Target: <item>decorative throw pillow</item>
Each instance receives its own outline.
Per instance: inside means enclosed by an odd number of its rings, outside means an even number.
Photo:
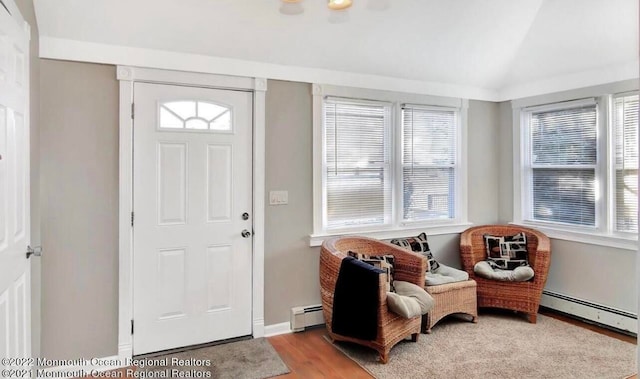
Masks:
[[[394,239],[389,242],[409,250],[423,254],[428,260],[429,267],[428,270],[433,273],[438,269],[440,265],[434,258],[430,250],[428,242],[426,233],[422,233],[416,237],[409,238],[403,239]]]
[[[384,271],[387,275],[386,291],[389,292],[393,290],[393,285],[392,287],[394,271],[393,267],[394,261],[394,256],[389,254],[390,255],[375,256],[363,254],[351,251],[349,251],[348,255],[357,259],[361,261],[369,264]]]
[[[417,301],[420,307],[420,311],[423,315],[427,313],[432,309],[435,304],[435,301],[431,295],[425,291],[425,289],[412,283],[403,281],[395,281],[394,284],[396,292],[399,295],[408,297],[413,298]]]
[[[393,292],[387,292],[387,305],[388,309],[397,314],[407,319],[409,319],[420,316],[422,314],[420,305],[416,299],[408,296],[403,296]]]
[[[491,266],[488,261],[478,261],[474,267],[474,271],[476,275],[488,279],[504,281],[510,281],[521,282],[529,280],[535,276],[533,269],[529,266],[519,266],[512,270],[506,270],[496,269]]]
[[[487,255],[487,261],[493,269],[512,270],[521,266],[529,266],[528,257],[526,235],[522,232],[511,236],[500,236],[484,235],[485,244]]]

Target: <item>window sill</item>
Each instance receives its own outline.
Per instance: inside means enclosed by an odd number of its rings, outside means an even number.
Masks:
[[[523,222],[512,222],[509,224],[519,225],[536,229],[542,232],[550,238],[595,245],[617,248],[627,250],[637,251],[639,246],[637,234],[622,235],[604,234],[594,230],[593,232],[573,230],[569,228],[558,227],[540,223],[521,221]]]
[[[427,233],[428,236],[460,233],[469,228],[473,224],[466,222],[461,223],[433,226],[415,226],[402,228],[379,230],[338,232],[323,234],[312,234],[309,238],[309,246],[314,247],[321,246],[324,240],[338,236],[351,235],[355,235],[368,237],[383,240],[416,236],[423,232]]]

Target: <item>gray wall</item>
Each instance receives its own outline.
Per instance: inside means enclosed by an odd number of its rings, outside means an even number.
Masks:
[[[636,264],[635,259],[637,251],[628,250],[555,239],[551,239],[552,256],[550,269],[545,289],[600,304],[634,313],[638,311],[638,294]],[[500,136],[501,150],[500,163],[500,175],[499,222],[509,222],[513,220],[513,122],[511,102],[504,102],[499,104]],[[584,97],[595,89],[584,89],[536,97],[535,100],[541,104],[557,101]]]
[[[468,113],[468,204],[469,220],[475,224],[487,224],[496,223],[498,219],[499,176],[500,172],[499,119],[499,108],[497,103],[470,100]]]
[[[32,0],[16,0],[16,4],[25,20],[31,27],[30,56],[30,172],[30,218],[31,246],[37,246],[41,244],[40,227],[40,179],[39,148],[40,144],[39,131],[40,70],[39,55],[39,32]],[[39,259],[31,259],[31,298],[32,334],[31,338],[33,356],[40,356],[40,322],[41,308],[40,304],[41,298],[41,263]]]
[[[289,190],[289,204],[276,206],[267,205],[265,219],[265,325],[283,322],[289,319],[289,310],[292,306],[314,304],[320,303],[319,293],[318,266],[319,248],[309,248],[308,238],[312,231],[312,102],[311,84],[270,80],[266,97],[266,204],[269,204],[268,192],[274,190]]]
[[[42,196],[41,202],[42,242],[45,252],[42,258],[42,356],[52,359],[103,357],[117,354],[118,224],[118,92],[115,67],[100,65],[47,60],[41,60],[40,115],[42,122],[40,126],[41,140],[40,153]]]
[[[499,160],[499,173],[498,180],[500,184],[498,189],[499,199],[499,210],[498,219],[500,223],[507,223],[513,220],[513,151],[512,108],[510,101],[499,103],[499,137],[496,141],[498,145],[500,159]]]

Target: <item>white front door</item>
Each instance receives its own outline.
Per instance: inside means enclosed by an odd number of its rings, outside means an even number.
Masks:
[[[252,266],[252,96],[250,92],[142,83],[134,83],[135,118],[134,123],[134,197],[133,248],[134,260],[134,355],[203,343],[251,334]]]
[[[0,7],[0,358],[27,358],[31,356],[30,343],[30,263],[25,254],[30,238],[29,149],[29,31],[14,5],[11,4],[12,17],[4,7]],[[20,366],[18,362],[11,360],[1,360],[0,369],[28,369],[30,366]]]

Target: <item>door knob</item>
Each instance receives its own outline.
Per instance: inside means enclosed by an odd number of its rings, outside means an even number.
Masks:
[[[27,246],[26,257],[28,259],[33,255],[40,257],[42,254],[42,248],[39,246],[34,247],[32,248],[31,246]]]
[[[246,212],[242,214],[242,219],[244,220],[248,220],[249,218],[249,214]]]
[[[242,231],[241,236],[245,238],[249,238],[252,234],[251,232],[245,229],[245,230]]]

